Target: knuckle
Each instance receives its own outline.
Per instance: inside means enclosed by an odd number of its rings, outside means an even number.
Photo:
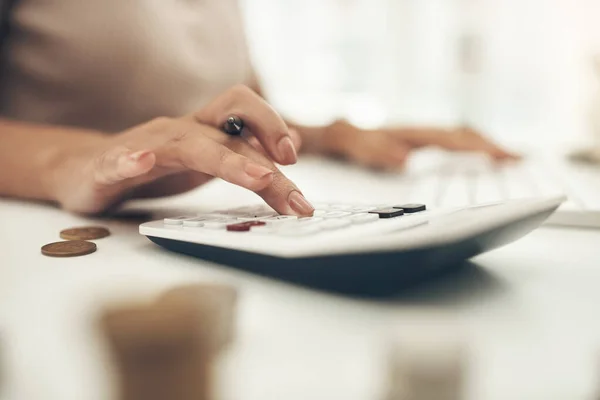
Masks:
[[[176,143],[181,141],[189,135],[193,130],[191,125],[177,119],[161,117],[160,121],[157,121],[150,131],[152,135],[158,135],[162,137],[160,141],[165,143],[172,142]]]
[[[272,182],[270,186],[271,189],[281,193],[286,193],[296,189],[295,185],[280,171],[276,167],[273,171],[273,178]]]
[[[238,97],[246,98],[254,95],[255,94],[253,90],[247,86],[243,84],[237,84],[230,89],[230,92],[233,96]]]
[[[103,170],[107,163],[109,158],[109,151],[103,151],[94,159],[93,164],[93,169],[95,172],[99,172]]]
[[[234,160],[234,153],[225,148],[222,148],[219,153],[219,165],[222,167],[226,167],[231,164]]]
[[[229,90],[228,95],[229,99],[227,108],[229,112],[238,115],[243,118],[247,118],[248,116],[245,111],[250,104],[256,103],[258,96],[253,90],[242,84],[240,84],[233,87]]]
[[[247,149],[248,144],[244,139],[231,137],[227,136],[229,137],[225,137],[222,143],[226,148],[236,153],[240,153],[240,154],[244,153]]]
[[[149,130],[152,132],[162,132],[169,127],[172,126],[174,120],[172,118],[161,116],[162,117],[157,117],[151,120],[148,124]]]
[[[183,129],[182,125],[179,120],[173,118],[165,117],[158,117],[151,120],[143,126],[142,132],[152,137],[160,137],[161,142],[171,137],[175,139],[182,137],[185,133],[185,129]]]
[[[114,168],[114,163],[119,153],[124,151],[127,149],[120,146],[119,147],[111,148],[100,152],[96,157],[92,159],[91,164],[91,169],[93,181],[97,184],[108,184],[112,182],[109,178],[112,168]]]
[[[106,149],[99,152],[97,156],[93,160],[93,164],[96,170],[102,170],[110,166],[118,157],[120,155],[130,150],[128,146],[122,145],[118,145]]]

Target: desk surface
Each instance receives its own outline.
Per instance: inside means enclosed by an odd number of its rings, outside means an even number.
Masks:
[[[4,338],[2,346],[9,365],[2,380],[8,384],[4,394],[7,399],[81,400],[106,399],[110,393],[110,376],[106,371],[102,343],[93,327],[95,313],[107,303],[134,296],[151,296],[175,284],[204,281],[225,282],[238,286],[241,294],[237,340],[223,360],[219,386],[222,399],[267,400],[361,400],[381,398],[385,368],[386,339],[393,327],[425,314],[464,321],[472,338],[467,400],[592,399],[600,384],[600,318],[595,318],[600,300],[600,230],[541,228],[520,241],[474,259],[471,266],[383,301],[340,297],[255,276],[163,250],[137,233],[137,222],[110,220],[92,221],[39,204],[0,200],[0,329]],[[391,174],[376,174],[310,158],[286,171],[309,197],[317,200],[352,198],[367,201],[397,199]],[[199,190],[176,198],[130,204],[130,208],[154,209],[156,218],[186,210],[200,211],[255,202],[255,195],[221,182],[214,182]],[[92,255],[70,259],[54,259],[40,255],[41,245],[57,240],[60,229],[93,222],[110,227],[113,236],[97,241],[98,251]],[[327,179],[327,192],[318,184]]]

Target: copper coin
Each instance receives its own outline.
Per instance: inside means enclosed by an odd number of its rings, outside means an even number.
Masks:
[[[41,249],[42,254],[53,257],[75,257],[90,254],[96,251],[97,247],[95,243],[79,240],[74,240],[72,241],[68,241],[56,242],[45,245]]]
[[[60,238],[67,240],[93,240],[103,238],[110,235],[110,231],[107,228],[90,226],[91,227],[83,227],[66,229],[60,232]]]

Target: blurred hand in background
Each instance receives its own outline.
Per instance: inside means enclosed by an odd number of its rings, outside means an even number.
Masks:
[[[404,127],[369,130],[360,129],[344,121],[338,121],[321,130],[298,127],[299,131],[304,133],[304,148],[308,152],[319,153],[342,158],[364,166],[379,169],[400,169],[404,167],[411,153],[416,150],[427,147],[436,147],[452,151],[466,151],[483,153],[497,161],[513,160],[518,159],[518,155],[502,148],[476,130],[469,128],[446,129],[431,127],[422,127],[418,128]]]

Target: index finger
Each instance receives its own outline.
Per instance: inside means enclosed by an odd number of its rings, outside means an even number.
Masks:
[[[180,121],[180,129],[189,132],[181,138],[166,150],[170,157],[186,168],[218,177],[253,191],[259,195],[268,204],[279,213],[288,215],[309,216],[313,214],[314,209],[294,183],[283,174],[268,158],[250,145],[245,139],[234,136],[230,136],[207,125],[199,125],[189,121]],[[252,172],[247,168],[252,164]],[[265,170],[269,175],[263,174]]]
[[[246,157],[251,160],[272,170],[273,174],[271,182],[263,188],[255,191],[268,204],[279,213],[303,216],[310,216],[314,213],[314,208],[306,199],[302,193],[294,183],[288,178],[264,155],[245,140],[237,137],[214,138],[231,150]]]
[[[245,126],[259,141],[270,157],[277,162],[284,165],[293,164],[297,161],[297,152],[287,126],[284,121],[268,103],[248,87],[240,85],[231,89],[217,98],[209,106],[192,115],[196,121],[219,128],[224,124],[228,117],[234,115],[242,119]]]

